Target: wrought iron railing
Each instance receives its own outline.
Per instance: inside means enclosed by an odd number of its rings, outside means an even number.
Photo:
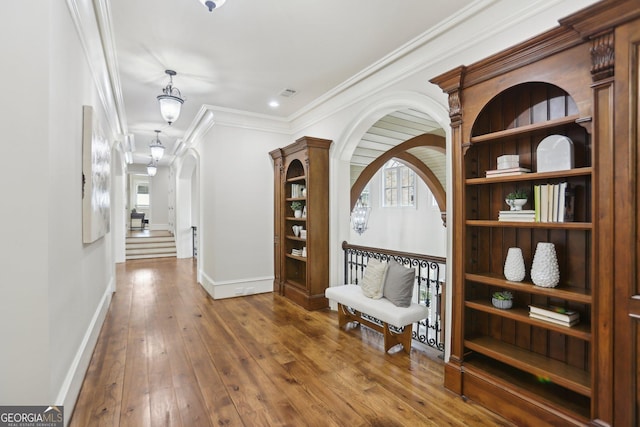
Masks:
[[[412,301],[427,306],[429,314],[427,318],[413,325],[413,339],[444,352],[444,336],[442,327],[444,315],[445,274],[446,258],[419,254],[402,252],[376,248],[352,245],[345,241],[342,245],[344,253],[344,271],[345,283],[358,284],[362,279],[368,260],[372,258],[387,262],[391,259],[409,268],[415,268],[415,292]]]
[[[196,225],[191,227],[192,231],[192,253],[194,258],[197,258],[197,237],[198,237],[197,233],[197,229]]]

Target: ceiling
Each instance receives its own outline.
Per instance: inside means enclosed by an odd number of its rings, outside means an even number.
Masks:
[[[389,1],[385,0],[279,0],[275,1],[229,0],[220,8],[210,13],[198,0],[109,0],[111,27],[124,109],[126,130],[134,141],[133,163],[146,164],[151,159],[148,146],[155,136],[154,130],[161,130],[160,139],[167,149],[161,164],[171,163],[175,142],[184,136],[203,104],[290,120],[383,67],[399,49],[473,2],[469,0],[428,1],[422,0]],[[398,143],[435,127],[429,119],[413,110],[393,114],[375,124],[363,139],[353,160],[361,161],[372,154],[370,144],[381,148]],[[161,119],[156,98],[167,83],[166,69],[175,69],[174,86],[179,88],[185,100],[181,115],[171,127]],[[286,88],[296,91],[295,96],[285,97],[280,95]],[[281,104],[278,108],[269,107],[269,102],[275,100]]]

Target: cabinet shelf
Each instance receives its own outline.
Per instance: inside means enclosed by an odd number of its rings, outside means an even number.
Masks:
[[[307,217],[298,217],[300,218],[292,217],[286,217],[285,219],[288,221],[300,221],[305,222],[307,221]]]
[[[554,288],[546,288],[537,286],[530,282],[517,282],[509,281],[496,274],[486,273],[465,273],[465,279],[477,283],[499,287],[507,289],[555,298],[563,299],[569,301],[587,304],[592,304],[592,297],[589,290],[575,287],[562,286]]]
[[[471,137],[470,139],[471,143],[478,143],[499,141],[506,138],[544,131],[550,131],[557,128],[578,122],[576,121],[585,122],[591,121],[591,118],[580,118],[579,115],[570,115],[565,117],[517,127],[490,133]]]
[[[302,176],[298,176],[287,178],[286,181],[288,183],[294,183],[302,181],[306,181],[306,176],[304,175],[300,175]]]
[[[510,176],[483,177],[467,178],[465,181],[466,185],[476,185],[493,184],[509,182],[530,181],[536,181],[556,179],[564,179],[569,177],[588,176],[592,175],[593,171],[593,167],[581,167],[561,171],[541,172],[533,172],[520,175]]]
[[[550,381],[584,396],[591,396],[590,373],[546,356],[485,336],[465,339],[464,344],[468,349],[488,356],[501,362]]]
[[[572,418],[576,417],[579,423],[587,426],[590,414],[590,398],[573,392],[569,392],[565,389],[561,389],[557,385],[545,382],[541,382],[534,376],[517,369],[484,356],[478,353],[474,353],[465,362],[465,371],[474,378],[481,378],[485,384],[490,384],[496,386],[498,390],[513,388],[517,391],[518,395],[541,402],[559,412],[564,413],[568,412]]]
[[[520,308],[516,307],[506,310],[495,308],[490,302],[479,300],[473,301],[466,301],[465,306],[469,308],[516,321],[558,332],[586,341],[591,341],[591,336],[590,325],[587,323],[579,323],[571,327],[559,325],[535,319],[529,317],[529,312],[528,308]]]
[[[297,256],[290,254],[286,254],[286,257],[289,258],[293,259],[298,261],[307,262],[307,258],[305,257]]]
[[[285,237],[289,240],[305,242],[307,241],[307,239],[295,236],[296,235],[288,235]]]
[[[529,228],[555,229],[578,230],[591,230],[593,227],[592,223],[588,222],[515,222],[492,220],[477,220],[466,220],[465,223],[467,226],[480,227],[506,227]]]

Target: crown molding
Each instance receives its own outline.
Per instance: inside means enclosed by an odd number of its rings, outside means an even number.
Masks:
[[[111,70],[107,63],[107,58],[103,45],[102,33],[99,23],[109,22],[108,15],[99,17],[92,1],[88,0],[65,0],[76,30],[95,84],[96,90],[104,111],[106,120],[112,135],[112,139],[118,139],[124,134],[113,89]],[[109,25],[102,30],[111,31]],[[108,9],[105,5],[105,10],[108,14]],[[121,87],[118,82],[117,89]],[[99,4],[101,0],[96,0]]]
[[[409,78],[425,74],[425,86],[429,84],[428,79],[461,63],[456,57],[467,52],[477,51],[479,56],[464,62],[473,62],[554,27],[559,26],[558,19],[578,9],[578,5],[566,0],[536,0],[525,4],[513,3],[509,0],[480,0],[472,3],[447,20],[419,36],[333,89],[287,118],[291,123],[295,133],[315,124]],[[515,38],[505,37],[500,47],[495,44],[495,37],[512,33]],[[589,0],[580,1],[583,7],[595,1]],[[494,13],[507,8],[508,12]],[[486,22],[493,22],[487,29]],[[485,45],[492,46],[489,52]]]

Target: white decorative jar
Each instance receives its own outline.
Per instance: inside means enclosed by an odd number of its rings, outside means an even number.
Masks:
[[[554,244],[546,242],[538,242],[531,269],[531,278],[534,284],[541,287],[550,288],[556,287],[559,283],[560,275],[558,262]]]
[[[519,282],[523,280],[526,274],[525,269],[525,265],[524,260],[521,249],[517,247],[510,247],[508,251],[504,266],[504,275],[507,280]]]

